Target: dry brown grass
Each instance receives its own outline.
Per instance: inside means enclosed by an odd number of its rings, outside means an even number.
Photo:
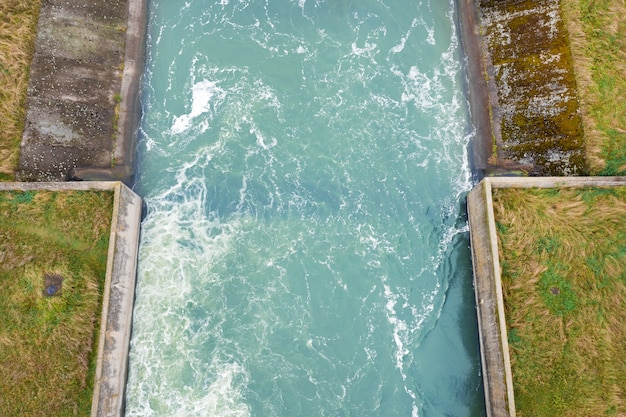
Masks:
[[[515,398],[519,416],[626,416],[626,309],[626,187],[619,187],[612,190],[595,188],[552,190],[499,189],[494,192],[494,208],[497,221],[503,276],[502,280],[514,378]]]
[[[25,103],[29,74],[29,68],[31,64],[36,34],[36,29],[41,0],[1,0],[0,5],[0,180],[12,179],[18,162],[19,150],[25,115]]]
[[[97,331],[101,308],[101,296],[105,273],[113,199],[112,192],[1,192],[0,198],[0,416],[64,416],[89,415],[93,385]],[[63,276],[61,291],[52,297],[45,296],[46,275]]]
[[[587,146],[587,159],[591,173],[595,174],[626,175],[626,3],[622,0],[561,0],[562,8],[570,38],[571,47],[579,93]]]

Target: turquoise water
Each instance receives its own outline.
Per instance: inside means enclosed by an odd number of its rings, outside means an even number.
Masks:
[[[127,416],[484,416],[464,195],[472,187],[466,148],[471,137],[454,1],[364,0],[150,1],[148,58],[144,80],[144,114],[139,144],[140,164],[136,189],[145,199],[147,210],[143,222],[127,396]]]

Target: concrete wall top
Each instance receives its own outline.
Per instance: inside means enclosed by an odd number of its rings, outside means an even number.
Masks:
[[[86,182],[0,182],[0,191],[18,190],[23,191],[110,191],[114,193],[114,197],[104,290],[102,296],[102,307],[94,387],[91,417],[122,417],[124,410],[124,397],[128,363],[128,355],[131,332],[137,261],[142,205],[141,198],[121,182]]]
[[[140,227],[142,208],[141,198],[121,182],[117,182],[112,219],[106,278],[103,296],[103,305],[100,330],[96,372],[91,417],[121,417],[124,413],[124,398],[127,375],[129,346],[131,333]]]
[[[491,177],[483,179],[469,194],[467,203],[474,281],[479,333],[479,337],[485,396],[488,417],[515,417],[516,413],[503,299],[496,227],[493,209],[492,192],[493,188],[549,188],[594,186],[599,187],[626,186],[626,177],[534,177],[530,178],[512,177]]]

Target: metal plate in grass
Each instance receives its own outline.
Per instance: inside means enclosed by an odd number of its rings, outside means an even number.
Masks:
[[[61,294],[63,279],[62,275],[58,273],[44,273],[44,286],[43,295],[46,297],[59,296]]]

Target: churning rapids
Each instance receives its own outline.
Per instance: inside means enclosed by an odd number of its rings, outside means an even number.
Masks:
[[[466,149],[472,133],[464,90],[466,82],[454,0],[220,0],[151,0],[147,60],[143,84],[143,115],[139,147],[140,162],[136,190],[144,197],[147,208],[143,222],[126,407],[126,416],[479,416],[484,414],[464,196],[472,184]]]

